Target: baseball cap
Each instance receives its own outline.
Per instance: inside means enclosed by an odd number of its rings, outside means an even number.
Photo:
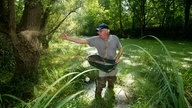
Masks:
[[[96,29],[98,31],[104,29],[109,29],[108,25],[104,23],[100,24]]]

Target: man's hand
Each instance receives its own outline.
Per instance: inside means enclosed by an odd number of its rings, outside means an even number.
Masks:
[[[118,53],[115,59],[115,62],[118,63],[119,63],[119,60],[123,52],[123,48],[121,48]]]
[[[116,62],[118,65],[119,61],[119,58],[116,58],[115,60],[115,64]]]
[[[60,38],[64,40],[68,40],[68,38],[67,34],[63,33],[60,35]]]
[[[81,44],[88,44],[88,41],[85,39],[77,38],[71,37],[64,33],[63,32],[60,36],[61,39],[70,41]]]

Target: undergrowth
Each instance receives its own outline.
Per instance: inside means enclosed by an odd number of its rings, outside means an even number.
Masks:
[[[125,51],[123,56],[131,61],[132,65],[123,64],[122,61],[119,65],[120,70],[122,75],[130,73],[134,76],[134,83],[130,86],[134,91],[134,95],[131,100],[131,108],[189,108],[192,101],[192,87],[191,83],[192,79],[191,68],[186,69],[180,68],[180,64],[174,60],[166,46],[162,41],[153,36],[148,36],[155,40],[155,45],[145,48],[152,41],[142,41],[142,40],[131,43],[127,43],[127,40],[122,40],[124,46]],[[39,67],[40,71],[40,79],[38,84],[34,86],[34,98],[27,100],[22,100],[10,94],[0,94],[0,103],[1,107],[6,107],[5,103],[15,106],[7,106],[9,107],[24,108],[22,107],[32,108],[59,107],[74,108],[74,107],[83,108],[91,104],[88,99],[84,97],[85,77],[89,77],[93,82],[97,76],[97,70],[93,70],[90,66],[84,66],[86,60],[87,54],[84,50],[85,45],[79,45],[69,42],[62,42],[57,40],[50,43],[50,48],[42,52]],[[0,52],[1,66],[1,70],[4,69],[6,73],[10,71],[10,74],[14,66],[11,50],[5,43],[1,43],[3,47],[1,47]],[[6,74],[8,78],[5,77],[6,81],[0,78],[1,82],[5,84],[9,80],[10,76]],[[144,45],[138,43],[150,42]],[[1,40],[2,42],[5,40]]]
[[[136,108],[142,106],[148,108],[148,107],[163,108],[173,108],[171,107],[178,108],[185,108],[191,105],[186,101],[188,101],[185,97],[184,93],[183,78],[181,72],[171,56],[168,50],[164,44],[157,38],[153,36],[148,36],[157,40],[158,41],[160,46],[162,46],[162,51],[163,51],[161,55],[155,56],[153,55],[143,47],[140,46],[135,44],[128,45],[125,47],[133,47],[137,48],[142,51],[141,52],[136,54],[138,57],[139,55],[138,59],[134,59],[136,63],[137,62],[143,64],[142,66],[143,70],[136,74],[137,76],[135,85],[136,103],[132,106]]]

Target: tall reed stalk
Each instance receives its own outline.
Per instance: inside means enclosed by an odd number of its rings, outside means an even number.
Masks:
[[[63,76],[58,79],[53,83],[38,97],[34,100],[30,102],[26,102],[12,95],[6,94],[1,95],[1,97],[9,97],[18,101],[21,103],[21,107],[24,108],[22,107],[29,108],[44,108],[51,107],[52,104],[56,104],[55,103],[51,103],[59,94],[60,93],[68,87],[66,86],[68,86],[77,78],[86,73],[91,72],[97,69],[90,69],[82,72],[71,72]],[[74,98],[78,95],[79,95],[84,92],[84,90],[80,90],[82,91],[79,91],[71,95],[65,97],[59,102],[55,105],[53,106],[57,108],[62,108],[65,104]],[[73,76],[71,75],[76,75],[71,79],[64,85],[59,89],[53,93],[52,94],[48,94],[51,89],[57,84],[64,79],[70,76]]]
[[[184,94],[183,81],[182,76],[175,64],[172,57],[171,56],[168,50],[161,40],[152,35],[149,35],[142,38],[149,37],[153,38],[158,41],[163,48],[167,57],[168,61],[167,62],[171,63],[171,67],[167,67],[170,68],[171,68],[172,71],[167,70],[166,72],[161,65],[149,52],[142,47],[138,45],[134,44],[126,45],[125,48],[128,47],[132,46],[137,48],[141,50],[149,56],[152,61],[153,61],[157,68],[157,69],[162,76],[163,77],[159,77],[158,81],[163,81],[163,85],[160,83],[156,82],[156,83],[159,87],[159,89],[152,97],[151,95],[151,99],[147,102],[148,106],[152,105],[155,103],[161,105],[160,107],[166,108],[168,107],[181,108],[185,108],[186,106],[186,104],[184,98]],[[163,94],[163,99],[162,97]],[[157,76],[159,76],[158,74]],[[160,98],[157,98],[158,97]]]

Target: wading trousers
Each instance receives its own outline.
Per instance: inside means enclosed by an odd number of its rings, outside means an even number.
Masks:
[[[108,91],[108,95],[109,93],[110,97],[114,97],[114,93],[115,94],[113,90],[114,88],[114,84],[117,78],[115,77],[117,76],[109,76],[107,77],[99,77],[96,81],[96,85],[95,98],[97,99],[101,99],[102,98],[101,94],[103,89],[104,88],[106,87],[106,82],[108,82],[108,89],[107,87]]]

